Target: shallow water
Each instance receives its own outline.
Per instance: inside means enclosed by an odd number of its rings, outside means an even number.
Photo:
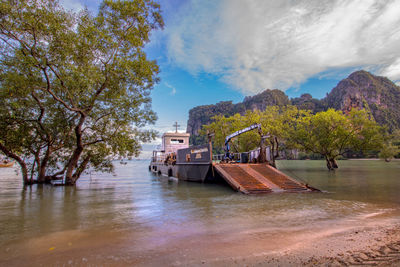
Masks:
[[[278,168],[289,175],[324,191],[325,193],[302,193],[269,194],[261,196],[250,196],[235,192],[227,184],[206,184],[183,182],[161,176],[155,176],[148,172],[148,161],[130,161],[125,165],[116,164],[116,175],[93,173],[81,178],[76,187],[33,186],[24,189],[20,179],[13,168],[0,169],[0,253],[10,249],[15,244],[21,244],[28,240],[37,240],[44,236],[66,232],[70,238],[77,229],[81,233],[91,233],[89,239],[102,236],[110,242],[116,235],[107,236],[107,233],[138,233],[131,250],[145,239],[147,248],[163,247],[177,240],[184,240],[192,236],[216,234],[229,236],[232,232],[250,233],[259,229],[268,229],[285,234],[289,228],[294,231],[312,232],[317,228],[341,224],[350,224],[376,215],[391,216],[400,214],[400,160],[387,163],[382,161],[366,160],[339,161],[339,169],[334,172],[327,171],[323,161],[278,161]],[[45,249],[54,241],[53,237],[44,242]],[[39,246],[40,242],[31,246]]]

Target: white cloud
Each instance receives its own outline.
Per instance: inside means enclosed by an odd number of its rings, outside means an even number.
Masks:
[[[310,77],[322,73],[327,73],[331,70],[358,68],[374,69],[379,74],[385,75],[394,80],[400,80],[400,18],[398,14],[400,9],[400,1],[359,0],[351,1],[337,0],[281,1],[227,0],[216,1],[193,0],[176,14],[176,20],[167,25],[166,30],[168,41],[168,53],[170,61],[195,74],[203,72],[216,74],[225,82],[247,93],[256,93],[267,88],[276,88],[283,89],[300,84]]]
[[[165,83],[165,86],[171,89],[170,94],[171,95],[175,95],[177,92],[176,88],[173,86],[167,83]]]
[[[394,80],[397,81],[397,85],[400,85],[400,57],[398,58],[390,64],[384,67],[380,70],[380,73],[381,75],[389,77]]]

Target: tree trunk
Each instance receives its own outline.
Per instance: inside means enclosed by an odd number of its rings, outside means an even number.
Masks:
[[[277,137],[274,137],[274,145],[276,145],[275,151],[274,158],[275,159],[279,157],[279,143]]]
[[[33,181],[29,180],[28,177],[28,172],[27,167],[25,163],[22,159],[16,159],[20,166],[23,179],[24,186],[27,185],[33,184]]]
[[[20,166],[23,180],[24,187],[26,185],[32,184],[32,180],[31,182],[28,178],[28,172],[26,163],[17,155],[11,151],[6,148],[5,146],[0,143],[0,150],[8,157],[13,159],[17,161]]]
[[[79,167],[78,167],[73,175],[73,176],[75,180],[75,183],[80,177],[80,176],[86,168],[90,160],[90,155],[87,155],[82,162]]]
[[[276,161],[275,161],[277,157],[277,148],[275,144],[275,137],[273,137],[269,139],[270,145],[270,160],[268,161],[269,165],[275,168],[276,168]]]
[[[49,160],[51,152],[51,148],[49,146],[46,151],[45,155],[41,162],[38,174],[38,183],[48,183],[51,181],[46,178],[46,172],[47,164]]]
[[[326,164],[329,171],[334,170],[329,159],[328,158],[324,158],[326,159]]]
[[[331,157],[325,156],[326,161],[328,170],[336,170],[334,169],[338,168],[337,162],[336,161],[334,157]]]
[[[81,129],[86,117],[86,116],[82,113],[78,124],[75,128],[76,142],[76,147],[68,163],[67,169],[65,177],[65,184],[68,185],[75,185],[77,178],[73,176],[73,173],[76,168],[80,157],[83,151],[84,147],[82,139],[82,129]]]
[[[275,148],[272,144],[271,149],[270,157],[269,165],[275,168],[276,168],[276,161],[275,152]]]
[[[279,145],[278,140],[275,136],[272,140],[271,145],[271,156],[270,165],[275,168],[277,168],[276,165],[276,160],[279,156]]]
[[[41,163],[39,155],[40,153],[40,148],[38,148],[34,153],[34,157],[35,159],[32,165],[31,170],[30,177],[30,181],[33,185],[34,181],[33,176],[35,172],[35,164],[36,166],[37,171],[39,174],[40,166],[40,161]]]
[[[332,158],[330,159],[332,167],[335,169],[339,168],[338,167],[337,163],[335,158]]]
[[[80,157],[83,151],[83,148],[78,148],[80,147],[76,148],[70,160],[68,165],[66,174],[65,179],[65,184],[68,185],[75,185],[77,179],[74,177],[73,172],[76,168]]]
[[[258,161],[259,163],[263,163],[267,162],[266,157],[266,147],[264,141],[264,140],[261,136],[260,147],[260,153],[258,157]]]

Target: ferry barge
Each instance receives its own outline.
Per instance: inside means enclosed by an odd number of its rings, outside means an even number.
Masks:
[[[189,133],[165,133],[162,137],[162,141],[161,150],[153,152],[149,168],[150,171],[156,174],[175,177],[181,180],[198,182],[202,182],[224,180],[235,190],[247,194],[253,194],[289,192],[310,192],[321,191],[292,178],[272,167],[260,157],[260,151],[253,151],[258,153],[258,157],[251,152],[241,153],[244,154],[238,161],[230,159],[229,152],[229,141],[233,138],[245,132],[260,128],[260,125],[255,124],[236,132],[226,137],[225,145],[227,153],[220,158],[221,160],[213,163],[211,140],[209,140],[209,144],[197,146],[189,146]]]
[[[196,146],[189,146],[189,141],[190,133],[180,133],[177,132],[173,133],[163,133],[162,140],[161,150],[153,152],[149,168],[149,170],[154,173],[166,176],[172,176],[182,180],[200,182],[210,181],[214,179],[212,172],[212,149],[211,144]]]

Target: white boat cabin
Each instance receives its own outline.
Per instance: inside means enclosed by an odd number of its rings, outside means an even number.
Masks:
[[[188,133],[182,133],[174,132],[176,133],[167,132],[162,135],[162,139],[161,150],[157,151],[157,150],[153,151],[152,162],[163,162],[172,154],[171,158],[174,159],[176,158],[176,154],[177,150],[190,147],[189,146],[189,140],[190,134]]]
[[[162,144],[161,151],[162,151],[167,154],[172,153],[176,153],[177,149],[188,148],[189,146],[189,140],[190,134],[188,133],[176,133],[178,132],[173,133],[167,132],[162,135]]]

